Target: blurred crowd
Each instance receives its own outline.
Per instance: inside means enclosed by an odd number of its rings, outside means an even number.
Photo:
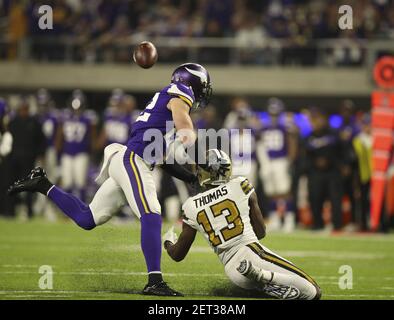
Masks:
[[[325,51],[325,63],[335,65],[357,65],[362,63],[365,54],[360,43],[364,39],[394,39],[394,0],[349,0],[345,2],[338,0],[333,1],[313,0],[223,0],[219,1],[197,0],[48,0],[0,0],[0,27],[7,41],[0,46],[0,54],[10,59],[16,58],[22,40],[30,39],[32,57],[39,60],[64,60],[67,54],[77,61],[111,61],[126,62],[130,61],[130,46],[124,45],[132,40],[140,41],[161,36],[181,37],[185,38],[198,37],[216,38],[221,37],[233,37],[234,43],[245,48],[239,51],[239,63],[250,63],[271,64],[274,55],[277,63],[311,65],[316,64],[318,57],[315,39],[342,39]],[[199,60],[205,62],[228,63],[230,52],[222,48],[210,48],[202,51]],[[338,9],[341,4],[352,5],[354,18],[352,30],[341,30],[338,26]],[[39,5],[50,5],[53,9],[53,30],[41,30],[38,26],[39,15],[38,11]],[[179,48],[170,49],[160,50],[160,61],[170,61],[180,59],[186,53]],[[287,41],[273,56],[273,49],[270,44],[272,39]],[[63,36],[72,44],[66,51]],[[256,45],[263,46],[264,49],[254,49]]]
[[[304,109],[297,113],[287,111],[284,102],[277,98],[269,98],[263,108],[253,108],[244,97],[234,97],[231,101],[229,111],[224,118],[218,114],[218,108],[212,105],[193,115],[196,129],[225,129],[231,132],[231,153],[233,164],[233,175],[246,176],[255,187],[270,230],[290,232],[297,227],[319,230],[354,230],[365,231],[369,229],[369,210],[372,151],[371,122],[370,114],[356,110],[353,101],[345,99],[337,109],[338,114],[334,117],[315,107]],[[40,89],[36,94],[27,96],[11,96],[8,100],[0,99],[0,214],[7,216],[23,215],[29,217],[42,214],[49,219],[56,219],[55,208],[43,197],[34,198],[28,195],[13,199],[5,195],[7,186],[13,181],[24,176],[37,164],[44,166],[51,181],[76,194],[83,200],[88,201],[98,187],[94,181],[97,175],[104,147],[115,142],[123,144],[127,142],[131,128],[139,112],[135,98],[119,89],[113,91],[102,114],[88,108],[88,103],[85,93],[80,90],[74,90],[67,101],[57,107],[48,90]],[[178,219],[181,205],[189,194],[188,187],[180,181],[167,175],[160,170],[155,169],[157,187],[164,214],[170,220]],[[126,208],[120,212],[119,217],[130,217]],[[394,157],[390,171],[394,178]],[[245,131],[232,129],[250,129]]]

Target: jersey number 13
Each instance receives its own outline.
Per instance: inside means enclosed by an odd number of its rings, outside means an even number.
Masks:
[[[224,214],[228,225],[220,230],[220,234],[221,234],[224,241],[227,241],[242,234],[244,229],[244,225],[240,216],[239,210],[235,202],[229,199],[226,199],[209,207],[214,217],[215,218]],[[209,237],[209,240],[214,247],[215,247],[223,243],[222,242],[221,238],[216,234],[208,217],[206,210],[203,210],[198,213],[197,217],[197,221],[203,228]]]

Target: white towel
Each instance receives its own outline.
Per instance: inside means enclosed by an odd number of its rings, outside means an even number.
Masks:
[[[115,154],[122,150],[127,148],[127,147],[121,144],[117,143],[113,143],[109,145],[104,149],[104,158],[100,173],[96,179],[95,180],[97,183],[101,185],[106,180],[109,178],[109,172],[108,172],[110,161]]]

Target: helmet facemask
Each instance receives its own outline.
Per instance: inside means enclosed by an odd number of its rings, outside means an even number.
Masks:
[[[206,159],[208,166],[208,171],[198,166],[197,169],[197,175],[199,182],[200,186],[207,189],[218,186],[225,183],[229,181],[232,174],[232,164],[230,159],[227,154],[220,150],[216,149],[209,149],[206,154]]]
[[[193,105],[192,108],[195,110],[206,107],[209,103],[212,95],[212,90],[211,83],[204,82],[202,86],[202,90],[200,94],[196,97],[196,100]]]

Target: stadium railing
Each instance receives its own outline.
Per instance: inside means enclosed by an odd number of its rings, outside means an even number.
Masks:
[[[129,62],[132,48],[137,44],[147,38],[158,47],[160,55],[159,62],[168,63],[186,61],[200,61],[205,63],[228,64],[234,65],[239,64],[282,65],[329,66],[335,67],[352,66],[371,67],[378,56],[394,52],[394,41],[379,39],[374,40],[339,38],[341,39],[325,39],[315,40],[302,45],[288,39],[278,39],[266,38],[258,42],[244,43],[233,37],[221,38],[165,37],[155,37],[151,38],[140,35],[121,39],[114,39],[104,44],[99,41],[84,41],[71,36],[43,37],[29,37],[17,43],[17,55],[19,60],[33,60],[98,63],[103,62]],[[0,57],[7,58],[7,48],[10,44],[8,40],[0,37]]]

